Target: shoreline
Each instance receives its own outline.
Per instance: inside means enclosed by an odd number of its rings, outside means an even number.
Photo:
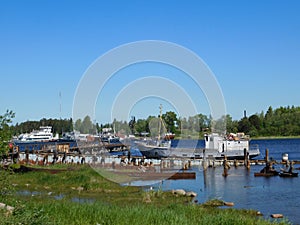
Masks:
[[[281,139],[300,139],[300,136],[263,136],[259,137],[254,137],[250,139],[253,140],[266,140],[270,139],[268,140]]]
[[[255,137],[251,137],[250,140],[266,140],[270,139],[268,140],[281,139],[300,139],[300,135],[298,136],[263,136]],[[204,140],[204,138],[182,138],[179,136],[177,137],[176,137],[172,140]]]
[[[62,171],[58,174],[44,173],[44,171],[35,171],[24,173],[12,173],[5,177],[8,182],[2,182],[0,186],[6,187],[13,186],[15,191],[19,191],[24,194],[14,195],[9,195],[9,198],[4,199],[6,204],[16,207],[21,207],[19,214],[10,214],[4,217],[4,222],[11,221],[16,224],[21,221],[34,222],[39,224],[46,220],[52,219],[54,224],[66,224],[70,222],[68,218],[73,217],[73,224],[83,224],[82,221],[86,224],[96,224],[100,222],[114,224],[153,224],[158,222],[165,224],[173,224],[177,223],[184,224],[199,224],[209,224],[221,223],[237,223],[242,220],[244,224],[278,224],[267,220],[257,211],[252,209],[242,210],[234,208],[222,208],[226,206],[224,200],[215,200],[199,202],[194,201],[192,197],[176,195],[170,191],[166,191],[156,190],[146,191],[138,187],[126,186],[122,186],[107,179],[88,166],[77,165],[75,170],[67,171]],[[288,224],[286,221],[280,224]],[[35,215],[34,219],[31,215]]]

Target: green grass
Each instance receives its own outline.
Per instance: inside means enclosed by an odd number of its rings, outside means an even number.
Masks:
[[[68,201],[56,201],[52,200],[43,202],[31,201],[25,203],[18,202],[20,204],[12,215],[6,217],[0,221],[0,224],[17,224],[21,222],[21,224],[67,224],[71,225],[84,224],[183,224],[181,225],[201,224],[205,225],[210,224],[219,225],[234,224],[261,224],[259,225],[271,224],[270,221],[263,220],[254,216],[254,212],[250,211],[240,211],[232,209],[225,209],[207,208],[196,205],[171,204],[160,206],[153,204],[145,204],[138,202],[121,206],[117,204],[109,204],[100,202],[96,202],[92,204],[81,204]],[[283,222],[278,224],[284,224]]]
[[[52,174],[45,172],[30,172],[17,174],[0,171],[0,190],[7,190],[4,195],[0,193],[0,201],[15,207],[13,214],[7,214],[4,210],[0,210],[0,225],[9,224],[82,224],[174,224],[178,225],[181,224],[246,224],[275,224],[274,222],[268,221],[256,216],[256,212],[251,210],[242,210],[217,208],[218,205],[222,205],[222,201],[213,200],[204,204],[194,204],[189,197],[176,197],[170,192],[157,191],[145,192],[136,187],[123,187],[107,180],[90,168],[86,166],[82,166],[75,170]],[[15,195],[13,191],[28,190],[34,193],[40,193],[32,195]],[[86,203],[80,203],[72,201],[73,197],[84,199],[92,199],[94,202]],[[63,194],[63,198],[59,200],[55,200],[52,196]],[[287,224],[286,220],[280,220],[280,224]],[[83,190],[78,191],[77,187],[83,187]]]

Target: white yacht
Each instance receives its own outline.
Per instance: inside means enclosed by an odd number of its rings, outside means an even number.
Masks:
[[[57,133],[55,137],[54,135],[53,137],[52,128],[51,126],[42,126],[38,129],[40,130],[34,130],[30,133],[22,134],[18,136],[18,141],[24,142],[33,141],[45,141],[56,140],[59,138]]]

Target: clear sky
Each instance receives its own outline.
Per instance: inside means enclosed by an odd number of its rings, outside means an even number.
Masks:
[[[0,2],[0,74],[1,79],[0,98],[0,114],[11,108],[16,114],[15,122],[45,118],[72,118],[73,99],[80,81],[87,68],[99,57],[117,46],[132,42],[144,40],[160,40],[175,43],[191,50],[201,58],[213,72],[223,92],[227,111],[235,119],[240,119],[245,109],[249,115],[266,111],[269,106],[275,107],[292,105],[300,106],[300,12],[300,1],[279,1],[275,0],[253,1],[53,1],[28,0],[24,1],[4,0]],[[195,88],[189,78],[178,75],[176,69],[158,65],[152,66],[148,64],[143,68],[126,68],[119,73],[130,74],[131,79],[120,79],[116,74],[99,94],[95,118],[100,123],[109,122],[110,118],[105,111],[115,101],[115,97],[125,87],[140,76],[162,76],[177,82],[193,96],[193,101],[200,99],[196,104],[200,113],[209,114],[209,110],[203,93]],[[140,118],[158,114],[158,105],[162,102],[165,111],[172,109],[172,104],[158,98],[147,98],[136,104],[128,116],[134,115]]]

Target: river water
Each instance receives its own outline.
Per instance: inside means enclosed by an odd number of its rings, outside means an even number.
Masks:
[[[209,168],[204,172],[202,166],[194,166],[191,170],[196,172],[196,179],[192,180],[165,180],[154,185],[155,189],[171,190],[174,189],[183,189],[187,191],[193,191],[198,194],[197,198],[198,202],[202,203],[211,199],[219,199],[224,201],[233,202],[235,208],[254,209],[263,213],[266,218],[270,218],[270,214],[278,213],[283,214],[284,218],[288,218],[293,224],[300,224],[300,177],[290,178],[283,178],[278,176],[272,177],[254,177],[254,173],[259,171],[265,166],[259,165],[253,165],[249,171],[244,166],[232,167],[228,172],[229,176],[225,177],[222,176],[223,171],[223,167]],[[257,159],[263,159],[265,155],[265,149],[269,149],[269,157],[281,162],[283,152],[288,154],[290,160],[300,160],[300,139],[273,139],[271,140],[252,140],[250,144],[258,144],[260,148],[262,155],[257,157]],[[199,148],[205,146],[202,140],[197,143]],[[274,165],[277,170],[285,166],[279,165]],[[300,165],[294,165],[295,171],[300,173],[300,170],[296,170]]]

